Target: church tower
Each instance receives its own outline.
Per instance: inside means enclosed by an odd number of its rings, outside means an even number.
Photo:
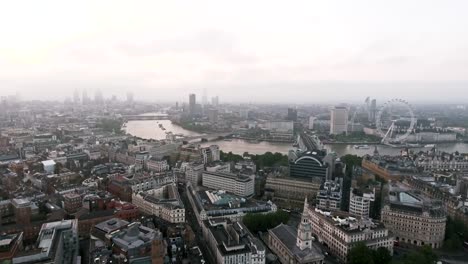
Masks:
[[[299,223],[296,246],[302,250],[309,248],[309,250],[312,246],[312,228],[311,224],[309,220],[308,208],[308,204],[307,197],[305,199],[304,205],[304,209],[302,215],[301,221],[300,225]]]

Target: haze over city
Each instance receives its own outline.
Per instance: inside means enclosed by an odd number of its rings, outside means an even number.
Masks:
[[[158,1],[84,0],[80,1],[18,0],[0,4],[0,205],[0,263],[29,264],[363,264],[468,264],[468,1],[392,0],[315,1],[237,0]]]
[[[5,95],[19,91],[24,99],[63,99],[70,96],[74,89],[87,89],[90,95],[98,88],[108,97],[114,94],[120,96],[130,90],[140,100],[184,101],[188,92],[202,93],[205,87],[210,95],[218,95],[228,101],[241,102],[276,102],[301,103],[326,101],[337,102],[344,100],[361,101],[364,95],[386,99],[398,96],[416,102],[461,102],[467,99],[468,41],[466,30],[468,19],[464,13],[468,8],[467,1],[393,1],[362,1],[333,1],[254,1],[166,1],[81,1],[73,3],[58,1],[11,1],[3,5],[0,14],[2,40],[0,44],[0,94]]]

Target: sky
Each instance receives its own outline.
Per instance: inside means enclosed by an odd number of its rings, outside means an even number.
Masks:
[[[464,0],[399,0],[387,1],[383,0],[323,1],[299,0],[281,1],[269,0],[157,1],[82,0],[78,1],[20,0],[2,2],[0,11],[0,95],[19,93],[26,99],[61,99],[72,96],[75,89],[86,89],[91,96],[99,88],[106,97],[113,95],[123,98],[130,90],[138,100],[188,101],[188,93],[196,93],[200,98],[204,88],[210,96],[219,95],[221,101],[306,103],[324,101],[362,101],[368,96],[380,98],[401,98],[412,101],[448,101],[464,102],[468,101],[468,1]]]

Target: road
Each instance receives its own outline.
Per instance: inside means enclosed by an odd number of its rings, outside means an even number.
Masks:
[[[200,249],[204,258],[207,263],[215,263],[215,259],[211,252],[208,248],[206,243],[204,240],[201,228],[199,225],[192,207],[188,199],[185,188],[179,186],[178,190],[181,195],[182,200],[185,206],[186,211],[185,213],[186,221],[191,227],[195,235],[196,244]]]

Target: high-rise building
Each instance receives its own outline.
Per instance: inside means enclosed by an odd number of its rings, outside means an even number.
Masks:
[[[348,131],[348,111],[347,107],[337,106],[331,109],[330,135],[331,134],[335,135],[349,132]]]
[[[89,104],[89,97],[88,97],[86,89],[83,89],[82,94],[82,104],[84,105]]]
[[[98,88],[95,92],[94,100],[96,104],[97,103],[100,104],[104,102],[104,98],[101,90],[99,89]]]
[[[128,92],[127,95],[127,103],[133,103],[134,99],[134,94],[132,92]]]
[[[208,103],[207,91],[206,88],[203,90],[202,102],[202,106],[205,107]]]
[[[219,104],[219,98],[220,97],[216,96],[211,98],[211,102],[212,106],[217,107]]]
[[[218,110],[216,109],[210,109],[208,113],[208,115],[210,123],[214,124],[218,122]]]
[[[369,112],[369,120],[370,122],[374,122],[376,121],[377,109],[376,99],[373,99],[371,102]]]
[[[288,108],[288,112],[287,119],[288,120],[296,122],[297,120],[298,115],[297,113],[297,109],[292,108]]]
[[[309,119],[309,129],[312,130],[314,129],[314,122],[317,118],[314,116],[310,116]]]
[[[79,93],[77,89],[75,89],[73,99],[74,104],[79,104],[80,102],[80,98]]]
[[[196,111],[196,95],[194,94],[190,94],[189,97],[189,111],[190,115],[194,115]]]

